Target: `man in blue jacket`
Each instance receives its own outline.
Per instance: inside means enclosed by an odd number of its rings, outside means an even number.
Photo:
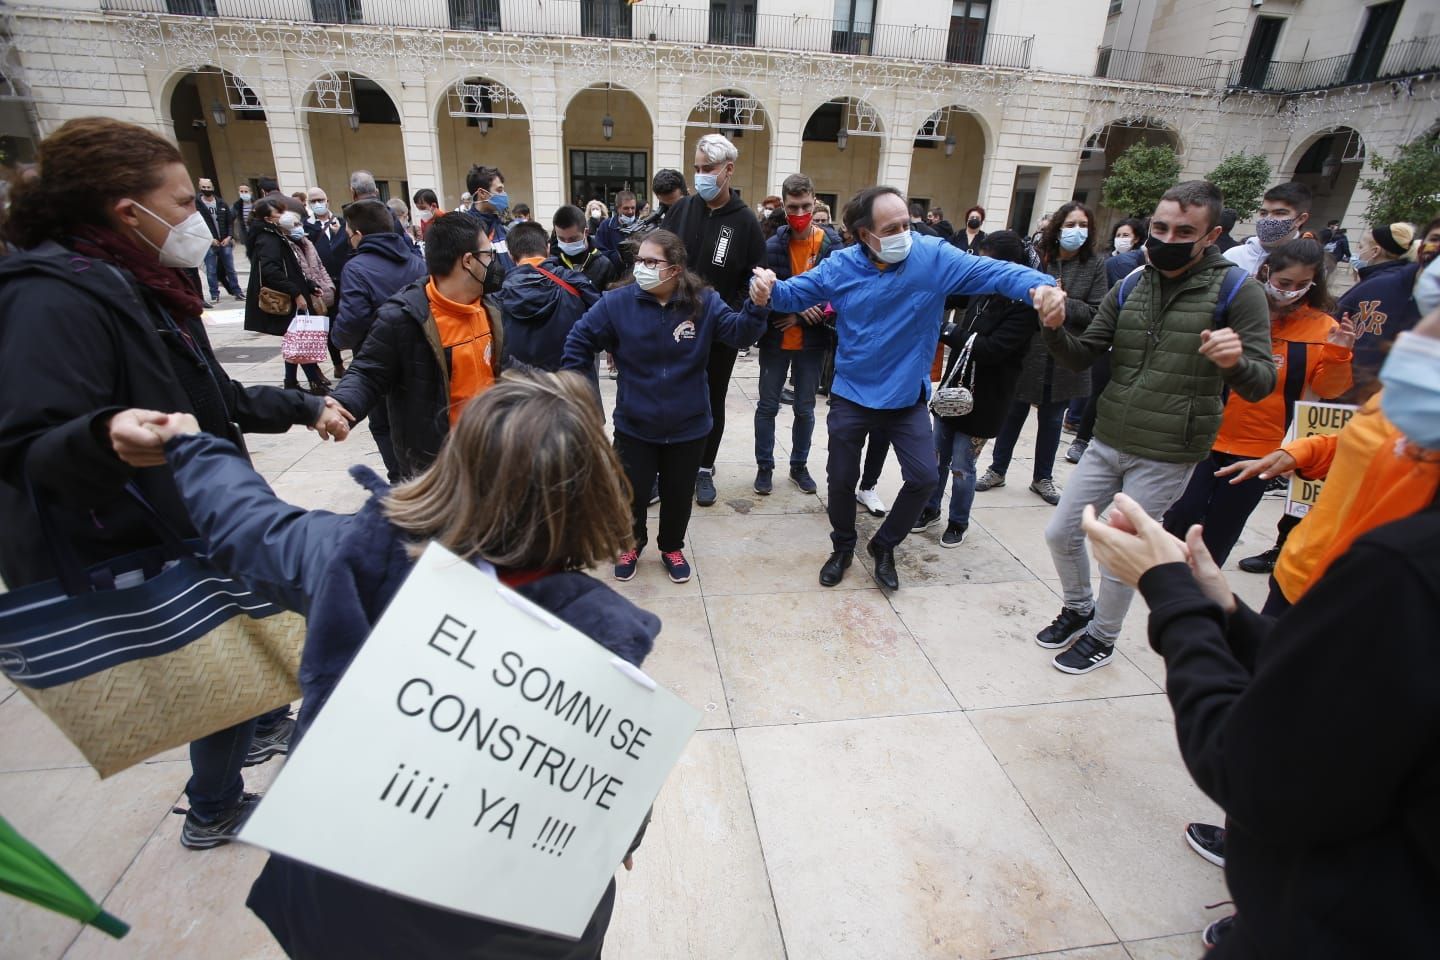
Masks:
[[[600,223],[594,238],[595,245],[619,267],[622,265],[621,242],[638,227],[637,206],[637,197],[633,192],[626,190],[617,193],[614,198],[615,214]]]
[[[937,481],[929,414],[930,370],[939,338],[939,323],[946,295],[996,293],[1033,304],[1043,318],[1064,315],[1065,298],[1050,276],[1016,264],[964,254],[941,238],[913,236],[905,197],[893,187],[877,186],[860,191],[845,208],[844,225],[858,242],[830,256],[811,271],[777,284],[773,270],[756,268],[761,284],[774,284],[769,303],[775,313],[798,313],[830,301],[837,313],[837,352],[827,425],[829,442],[827,479],[833,551],[819,573],[822,586],[836,586],[852,562],[856,538],[854,490],[860,477],[861,447],[872,430],[893,445],[902,468],[903,486],[882,527],[867,545],[879,584],[894,591],[899,585],[893,551],[912,528]]]
[[[342,268],[336,309],[331,331],[331,342],[337,347],[350,349],[358,354],[382,303],[411,283],[427,275],[426,266],[406,237],[393,231],[393,215],[385,203],[375,199],[353,202],[345,207],[345,230],[354,251]],[[394,451],[387,408],[383,403],[374,406],[369,417],[370,427],[392,483],[400,480],[400,466]]]
[[[545,260],[549,241],[544,228],[536,222],[514,224],[508,233],[508,246],[517,266],[507,274],[495,300],[502,307],[504,332],[501,362],[504,368],[512,358],[527,366],[549,371],[559,371],[569,331],[585,312],[599,300],[600,294],[584,273]],[[584,372],[598,388],[598,380],[593,362]]]
[[[754,487],[756,494],[767,495],[773,490],[775,424],[787,375],[793,372],[794,388],[790,478],[804,493],[816,493],[816,485],[807,468],[813,430],[815,402],[825,351],[831,337],[822,304],[794,314],[772,314],[770,325],[759,341],[759,398],[754,419],[757,472]],[[812,269],[843,245],[833,228],[812,223],[815,201],[813,180],[802,173],[786,177],[781,190],[786,222],[766,243],[766,266],[781,280]]]

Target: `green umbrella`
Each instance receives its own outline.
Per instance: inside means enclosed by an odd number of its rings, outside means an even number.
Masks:
[[[37,848],[18,834],[4,818],[0,816],[0,890],[94,926],[115,938],[122,938],[129,930],[129,926],[106,912],[62,870]]]

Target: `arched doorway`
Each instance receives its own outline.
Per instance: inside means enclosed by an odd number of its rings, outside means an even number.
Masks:
[[[815,180],[818,197],[831,204],[833,221],[839,224],[844,206],[855,193],[877,181],[882,143],[883,127],[878,114],[868,102],[858,98],[844,97],[821,104],[808,118],[802,137],[801,170]]]
[[[601,84],[579,91],[567,106],[563,123],[564,171],[562,194],[566,200],[582,207],[592,199],[601,199],[613,210],[613,195],[623,190],[633,191],[642,202],[650,196],[650,181],[653,176],[653,126],[648,110],[638,96],[626,89],[612,84]],[[539,216],[549,216],[549,211],[536,211]]]
[[[496,167],[502,171],[512,204],[525,203],[533,206],[534,196],[529,119],[523,103],[508,87],[488,78],[475,76],[462,79],[451,86],[437,108],[437,124],[442,181],[446,186],[446,195],[440,198],[445,209],[456,209],[466,188],[466,174],[475,163]],[[547,216],[549,212],[536,210],[537,220]]]
[[[1130,211],[1113,211],[1102,206],[1103,181],[1112,173],[1115,160],[1134,144],[1140,142],[1153,146],[1167,145],[1178,155],[1182,154],[1184,146],[1175,132],[1162,122],[1148,117],[1131,117],[1112,122],[1087,139],[1081,151],[1081,163],[1074,190],[1074,197],[1094,210],[1100,230],[1100,237],[1107,241],[1111,225],[1128,215]]]
[[[1311,189],[1313,197],[1310,223],[1316,231],[1331,220],[1344,220],[1353,198],[1367,155],[1366,144],[1357,130],[1343,126],[1311,135],[1292,156],[1289,179],[1303,183]],[[1358,224],[1345,224],[1354,227]]]
[[[770,192],[769,157],[772,133],[766,111],[760,101],[738,90],[721,90],[710,94],[700,100],[692,110],[686,123],[685,164],[690,164],[700,137],[712,133],[720,133],[732,141],[739,151],[732,185],[753,208]],[[681,169],[687,180],[691,179],[688,169]]]
[[[173,126],[177,142],[192,180],[207,176],[213,181],[221,197],[233,202],[241,182],[254,187],[260,176],[275,176],[275,162],[265,113],[257,94],[237,76],[218,68],[208,67],[178,77],[168,99],[169,119]]]
[[[382,200],[400,196],[409,204],[410,196],[398,107],[393,99],[379,84],[361,75],[343,72],[322,74],[311,86],[302,103],[302,110],[308,117],[308,131],[318,184],[337,206],[350,198],[349,174],[356,169],[367,169],[374,175]],[[280,184],[285,193],[308,185]]]
[[[951,104],[931,115],[916,133],[908,191],[910,198],[922,202],[928,209],[939,207],[950,222],[959,228],[964,210],[978,202],[982,172],[987,145],[985,133],[977,117],[963,107]]]

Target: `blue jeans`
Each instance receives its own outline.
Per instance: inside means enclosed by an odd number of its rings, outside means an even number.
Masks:
[[[223,280],[226,290],[234,296],[242,296],[243,293],[239,284],[234,265],[233,246],[226,245],[218,247],[211,246],[205,257],[205,267],[208,283],[208,287],[211,300],[217,300],[219,295],[218,282]]]
[[[776,348],[761,348],[759,352],[759,384],[760,396],[754,417],[755,455],[757,467],[774,469],[775,422],[779,410],[781,393],[793,364],[794,390],[792,437],[790,461],[792,466],[803,466],[807,463],[815,421],[815,405],[824,351],[816,350],[784,350]]]
[[[185,790],[191,808],[197,818],[208,821],[226,813],[239,803],[243,790],[242,769],[254,734],[269,732],[289,715],[289,706],[275,709],[263,715],[209,735],[189,745],[192,773]]]
[[[948,521],[967,527],[975,494],[977,460],[987,441],[983,438],[976,438],[954,428],[941,418],[934,418],[934,437],[937,462],[937,485],[927,507],[938,510],[943,498],[947,471],[953,475]]]
[[[1037,405],[1037,435],[1032,479],[1036,482],[1051,479],[1054,463],[1062,432],[1062,420],[1068,401],[1046,401]],[[1008,469],[1014,449],[1032,406],[1024,401],[1014,401],[997,435],[990,469],[1003,477]]]

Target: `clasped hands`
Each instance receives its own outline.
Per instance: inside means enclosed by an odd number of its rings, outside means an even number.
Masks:
[[[1150,569],[1168,563],[1185,562],[1203,593],[1229,614],[1235,611],[1237,603],[1226,580],[1203,542],[1203,528],[1199,524],[1189,527],[1184,542],[1170,534],[1134,500],[1125,494],[1118,493],[1107,519],[1099,519],[1093,505],[1086,505],[1083,512],[1082,525],[1097,561],[1105,566],[1116,578],[1133,587]]]
[[[131,407],[115,414],[108,423],[108,435],[111,446],[118,458],[130,466],[140,468],[161,466],[165,465],[164,444],[173,437],[201,432],[198,422],[190,413],[168,413]],[[323,440],[332,439],[338,442],[347,438],[355,417],[331,397],[326,397],[322,413],[315,423],[307,428],[317,432]]]

